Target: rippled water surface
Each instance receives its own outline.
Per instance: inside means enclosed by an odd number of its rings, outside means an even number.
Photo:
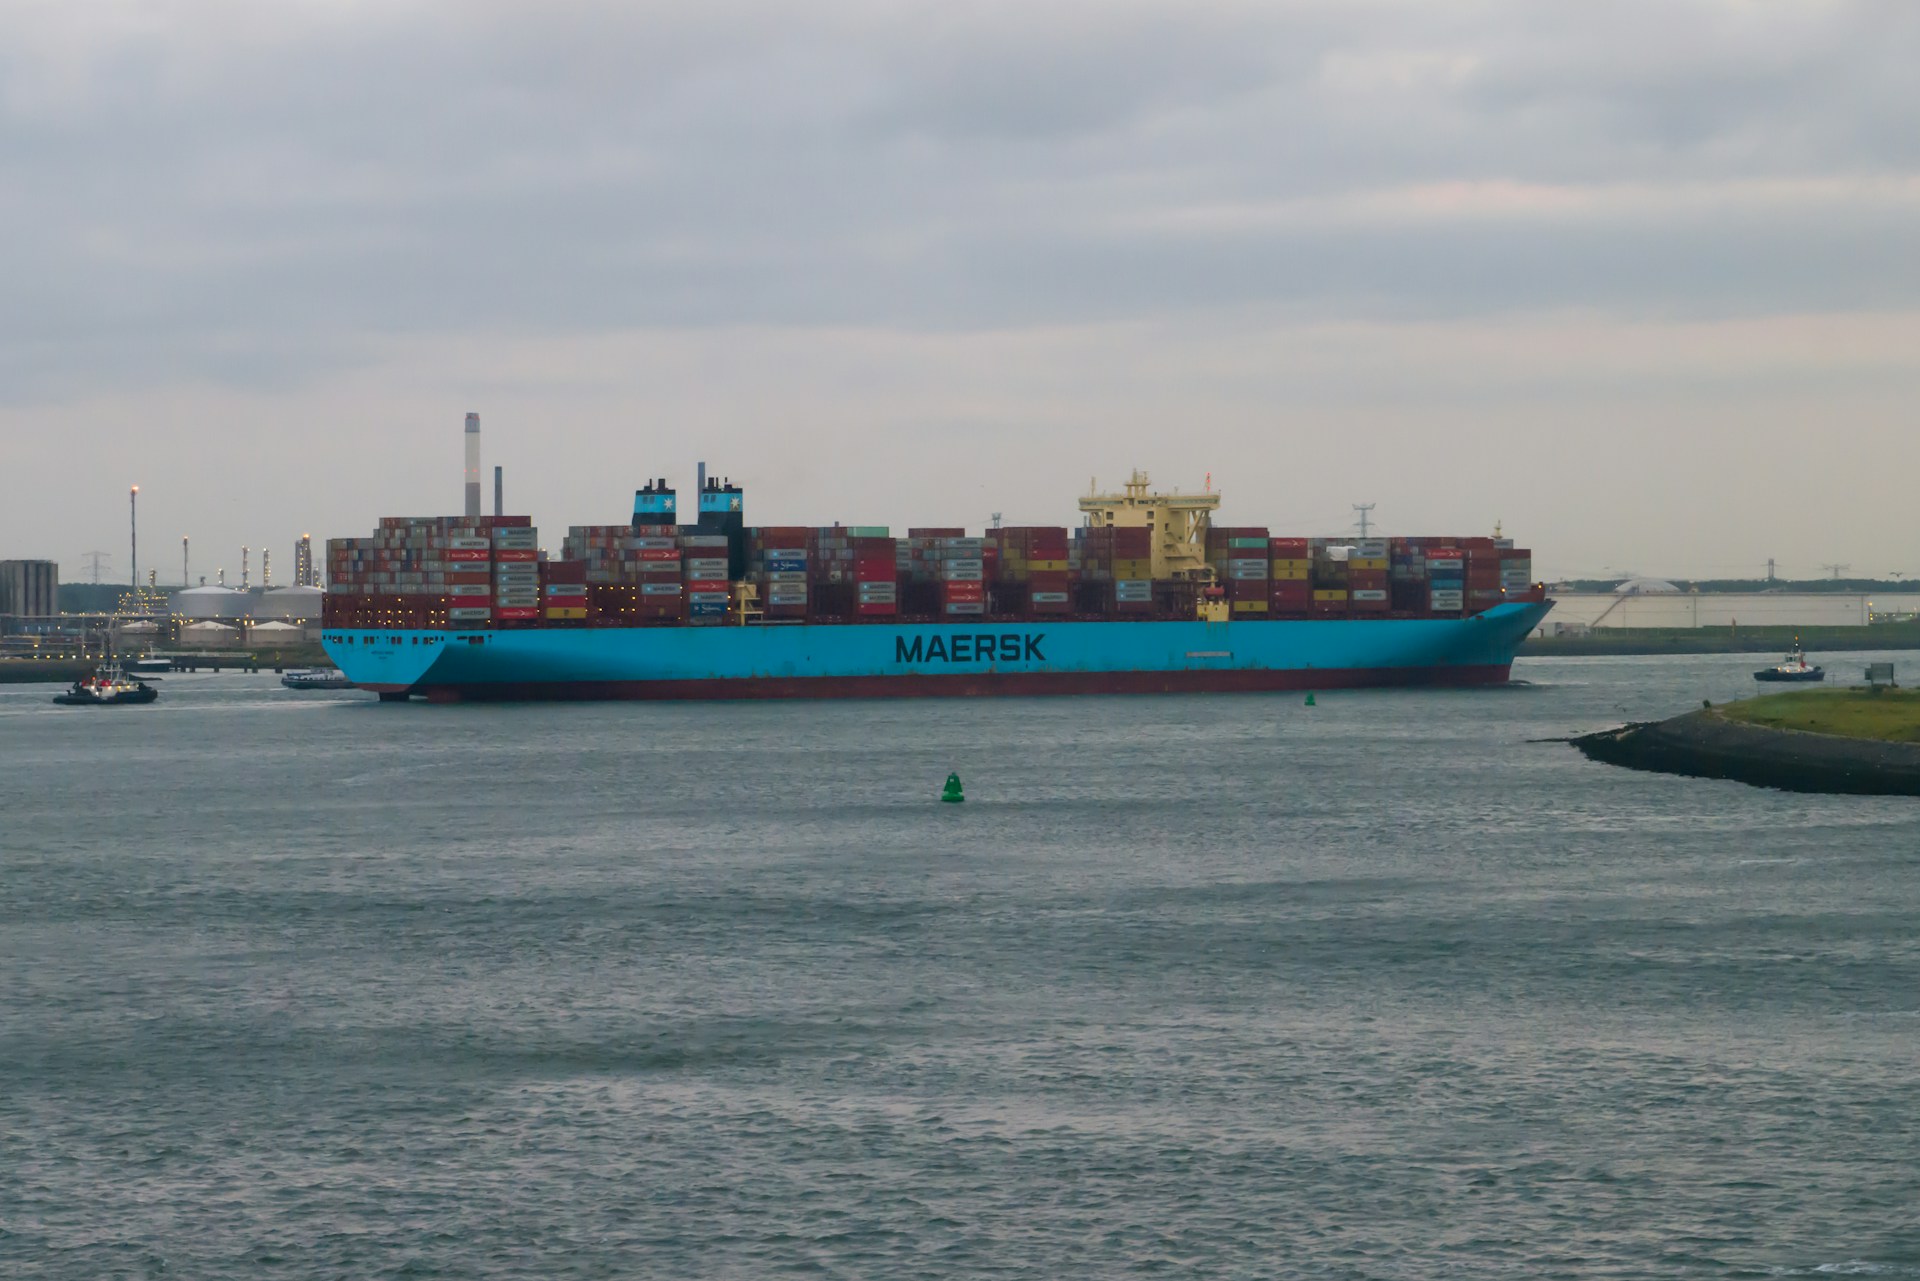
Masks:
[[[284,692],[266,675],[175,676],[153,708],[53,709],[48,688],[0,686],[0,1277],[1048,1277],[1920,1276],[1920,801],[1796,796],[1608,769],[1542,739],[1749,693],[1756,657],[1523,660],[1512,690],[1249,696],[766,705],[389,706],[352,694]],[[966,779],[967,805],[934,803],[949,768]]]

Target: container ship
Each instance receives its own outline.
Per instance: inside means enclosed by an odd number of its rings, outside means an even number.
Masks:
[[[1526,551],[1499,537],[1311,538],[1214,523],[1220,494],[1157,493],[1138,471],[1120,492],[1081,497],[1079,527],[930,528],[746,526],[741,487],[701,476],[694,522],[681,524],[676,491],[660,478],[637,490],[629,523],[570,528],[557,551],[543,549],[530,517],[499,514],[480,516],[473,482],[466,516],[382,518],[373,536],[330,541],[322,643],[350,680],[390,700],[783,698],[1293,690],[1372,686],[1490,685],[1507,681],[1514,651],[1551,608]]]

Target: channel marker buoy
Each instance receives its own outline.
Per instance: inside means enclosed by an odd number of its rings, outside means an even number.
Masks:
[[[944,803],[962,803],[965,799],[960,778],[956,773],[950,773],[946,781],[940,801]]]
[[[1311,707],[1316,706],[1315,696],[1313,692],[1309,692],[1305,699],[1305,706]]]

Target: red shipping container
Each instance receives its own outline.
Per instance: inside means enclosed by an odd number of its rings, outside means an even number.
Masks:
[[[730,591],[730,583],[726,580],[688,580],[685,584],[686,590],[690,592],[704,592],[725,593]]]
[[[896,602],[863,602],[856,605],[857,614],[864,615],[889,616],[898,614],[898,607]]]
[[[524,620],[537,619],[542,615],[539,607],[502,607],[494,610],[494,615],[497,619],[510,620]]]
[[[679,561],[682,557],[679,549],[642,548],[637,552],[638,558],[643,561]]]
[[[444,558],[448,561],[487,562],[491,560],[494,553],[490,550],[475,550],[451,549],[444,552]]]
[[[492,555],[496,561],[507,562],[532,562],[537,560],[537,551],[530,549],[503,549],[495,548]]]

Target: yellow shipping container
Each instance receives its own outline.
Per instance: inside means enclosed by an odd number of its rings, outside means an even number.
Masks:
[[[550,620],[584,620],[587,616],[588,611],[584,608],[548,607],[545,612],[546,618]]]
[[[1347,563],[1350,569],[1363,570],[1386,570],[1390,567],[1388,560],[1371,558],[1364,559],[1351,557]]]
[[[1271,579],[1278,581],[1307,581],[1309,577],[1309,571],[1303,564],[1301,568],[1295,569],[1280,569],[1280,562],[1275,562],[1275,566],[1270,575]]]
[[[1068,562],[1062,558],[1058,560],[1035,560],[1028,562],[1029,569],[1038,572],[1059,571],[1065,571],[1068,567]]]
[[[1313,598],[1317,601],[1344,601],[1348,599],[1348,591],[1344,589],[1334,590],[1321,589],[1313,591]]]
[[[1113,577],[1121,579],[1151,579],[1151,559],[1118,559],[1113,562]]]
[[[1233,613],[1259,613],[1268,611],[1270,604],[1266,601],[1233,601]]]
[[[1272,567],[1276,572],[1283,569],[1292,570],[1307,571],[1312,566],[1312,560],[1304,558],[1298,559],[1275,558],[1272,562]]]

